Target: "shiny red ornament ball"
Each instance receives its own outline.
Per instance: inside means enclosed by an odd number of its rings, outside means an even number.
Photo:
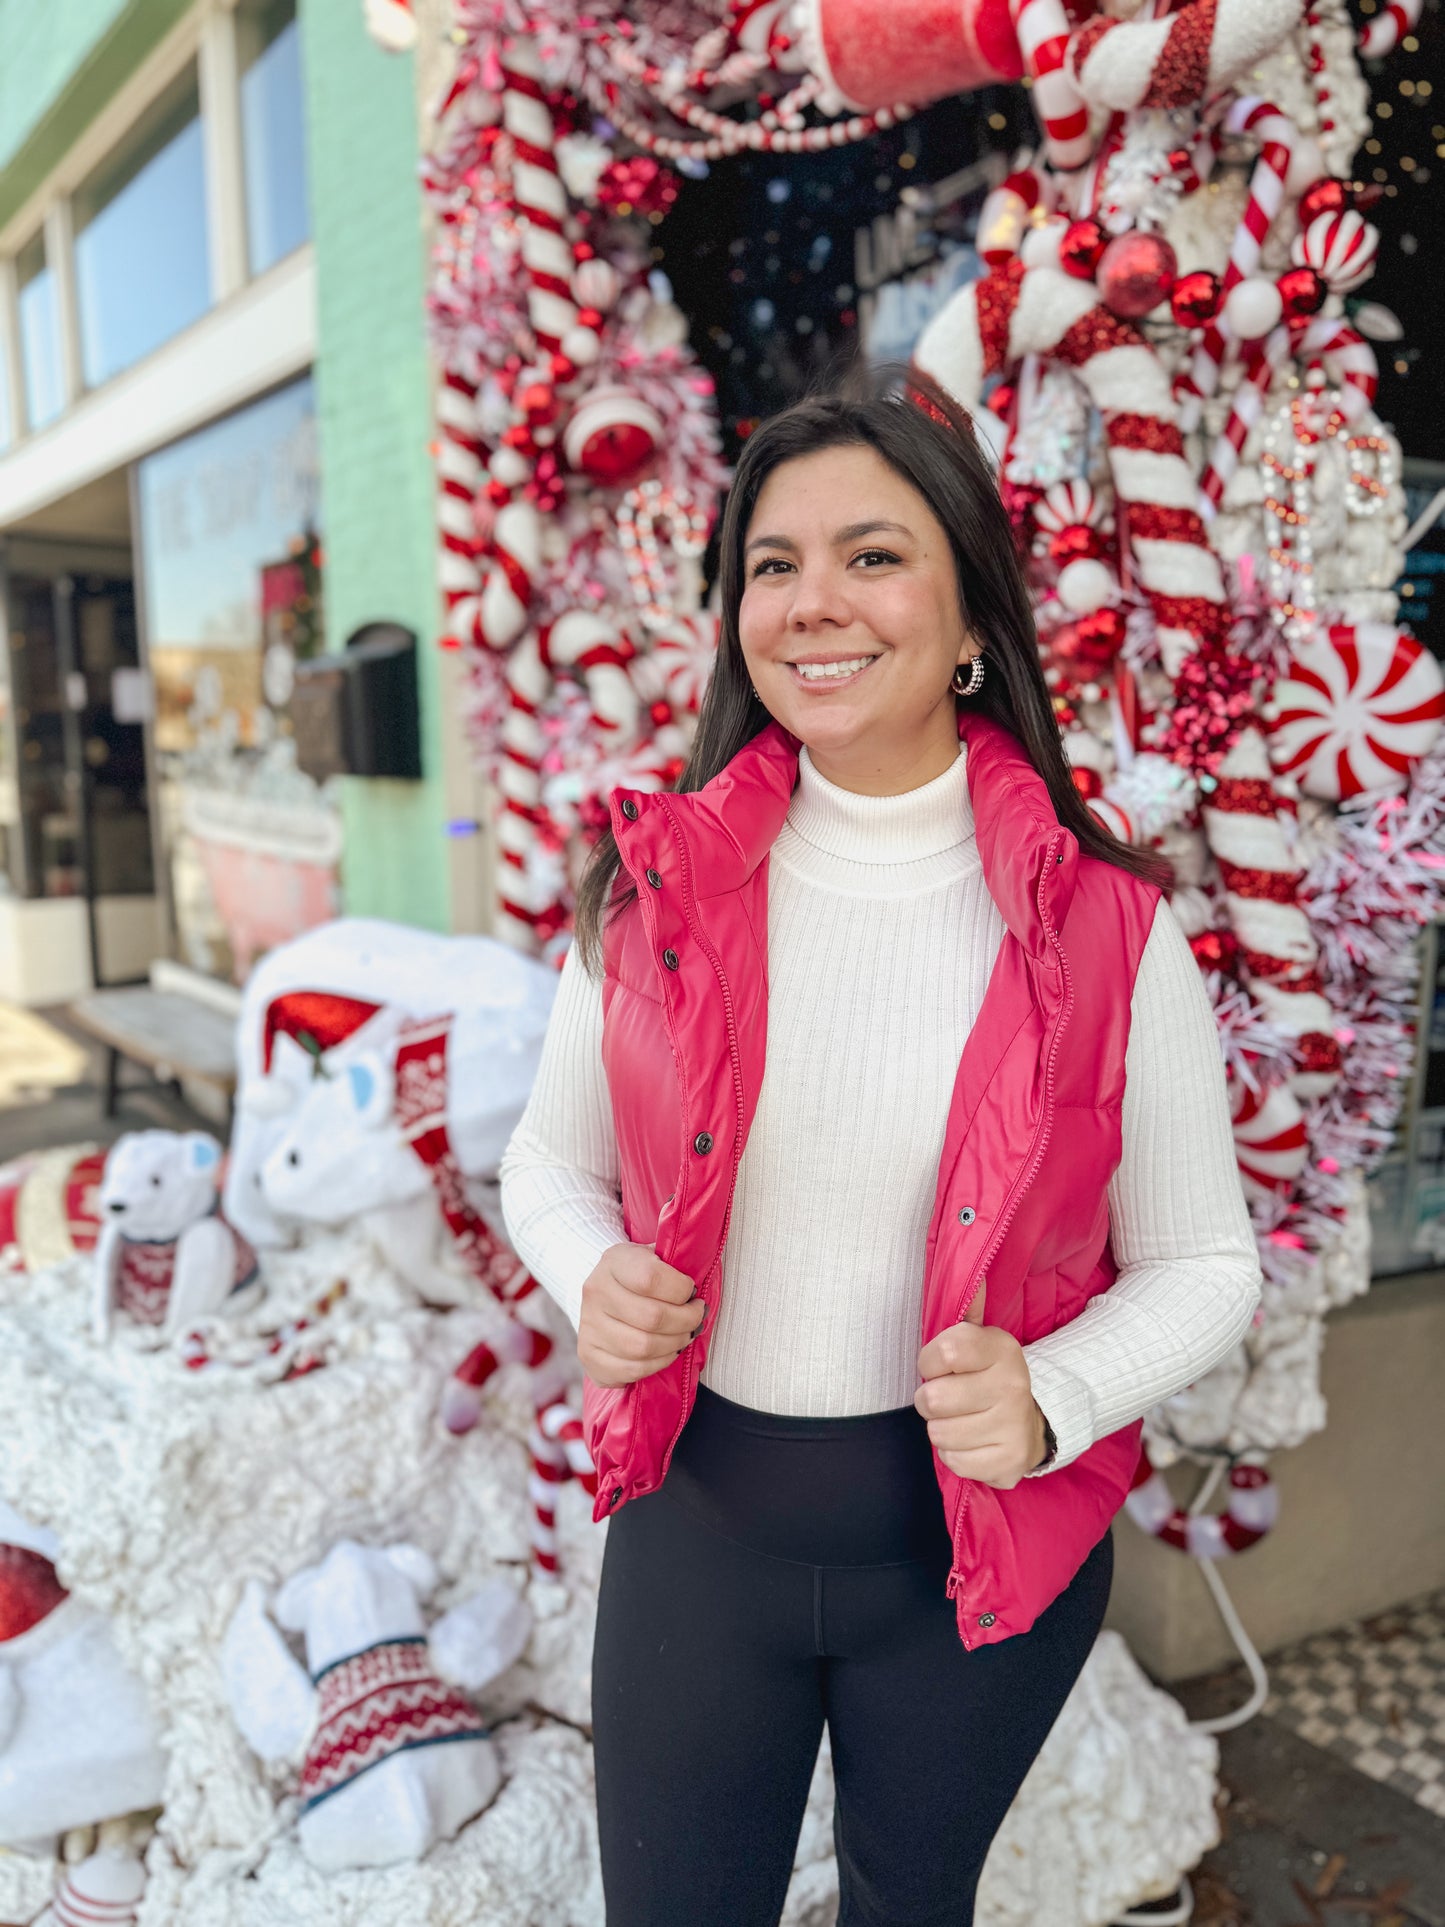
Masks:
[[[987,405],[991,411],[1002,419],[1006,419],[1013,407],[1017,392],[1014,383],[1000,382],[994,389],[988,399]]]
[[[516,423],[511,425],[502,433],[500,440],[503,445],[517,450],[526,455],[534,454],[536,449],[531,430],[526,424]]]
[[[1308,227],[1320,214],[1341,212],[1351,205],[1351,197],[1343,181],[1329,176],[1316,181],[1301,194],[1298,206],[1298,215],[1301,231]]]
[[[1177,324],[1185,328],[1201,327],[1216,318],[1222,302],[1222,283],[1217,275],[1207,270],[1193,270],[1176,281],[1170,297],[1172,315]]]
[[[1108,244],[1108,235],[1100,222],[1090,217],[1074,220],[1064,232],[1059,245],[1059,262],[1064,271],[1080,279],[1089,280],[1094,278],[1095,270]]]
[[[655,728],[661,728],[672,722],[672,712],[670,704],[660,699],[649,706],[649,718]]]
[[[585,440],[576,466],[593,482],[606,487],[621,486],[634,480],[656,454],[656,441],[646,429],[627,422],[617,422],[599,428]]]
[[[1066,527],[1052,536],[1048,545],[1049,558],[1061,569],[1074,560],[1097,558],[1103,551],[1103,541],[1096,529],[1079,524]]]
[[[1323,305],[1327,294],[1327,287],[1323,279],[1313,268],[1303,266],[1290,269],[1278,278],[1277,285],[1283,304],[1285,319],[1300,320],[1315,315]]]
[[[1110,242],[1097,263],[1097,278],[1103,303],[1118,317],[1132,320],[1142,318],[1169,297],[1177,279],[1178,263],[1174,248],[1160,235],[1136,231],[1119,236]]]
[[[484,492],[487,500],[496,507],[500,508],[512,500],[512,490],[508,485],[493,478],[487,484]]]
[[[1087,801],[1102,794],[1103,782],[1099,772],[1091,768],[1073,767],[1071,771],[1072,780],[1080,795]]]

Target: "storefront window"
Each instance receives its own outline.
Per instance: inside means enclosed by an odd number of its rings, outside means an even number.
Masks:
[[[155,699],[154,732],[162,830],[181,954],[195,967],[240,980],[263,951],[336,913],[340,820],[329,794],[297,768],[287,709],[295,661],[323,647],[319,494],[313,390],[307,377],[141,462],[138,473],[146,645]]]
[[[237,12],[249,257],[252,273],[260,273],[310,238],[299,31],[294,0],[243,0]]]
[[[98,385],[146,355],[199,318],[210,305],[203,146],[196,73],[192,67],[158,99],[116,151],[74,195],[75,256],[84,377],[88,386]]]
[[[38,233],[20,250],[16,264],[19,293],[19,311],[24,387],[28,425],[33,430],[45,426],[63,411],[65,397],[57,299],[53,273],[47,263],[43,233]]]

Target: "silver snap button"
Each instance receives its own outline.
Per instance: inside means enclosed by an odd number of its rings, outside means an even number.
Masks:
[[[655,868],[649,867],[645,873],[648,883],[655,889],[661,890],[663,881],[660,874]]]
[[[958,1222],[965,1227],[971,1225],[975,1220],[977,1214],[974,1208],[970,1206],[965,1206],[958,1212]]]
[[[1061,850],[1056,857],[1056,862],[1061,864],[1064,860],[1064,854]]]
[[[662,952],[662,959],[667,969],[676,971],[679,967],[679,959],[675,950],[668,948]]]
[[[714,1139],[711,1133],[703,1131],[696,1135],[694,1141],[694,1148],[697,1153],[704,1155],[710,1152],[714,1144]]]
[[[996,1622],[996,1615],[990,1611],[980,1615],[978,1620],[979,1626],[986,1628],[990,1627]]]
[[[624,817],[630,821],[636,820],[638,813],[637,804],[631,799],[625,799],[621,805],[621,811]]]

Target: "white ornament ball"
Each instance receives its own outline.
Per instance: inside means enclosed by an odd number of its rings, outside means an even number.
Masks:
[[[408,51],[415,46],[417,38],[417,24],[408,0],[364,0],[363,15],[367,31],[374,42],[388,52],[399,53]]]
[[[591,366],[600,356],[601,348],[600,337],[594,329],[578,324],[567,330],[561,340],[561,351],[577,367]]]
[[[578,264],[573,276],[573,290],[579,306],[605,312],[609,311],[617,301],[621,286],[620,276],[612,264],[601,258],[591,258]]]
[[[515,487],[526,481],[531,471],[529,462],[517,449],[504,445],[497,448],[491,456],[488,466],[491,477],[507,487]]]
[[[1109,601],[1115,585],[1113,573],[1103,561],[1091,558],[1081,558],[1068,563],[1059,575],[1057,589],[1059,599],[1069,611],[1075,614],[1091,613],[1103,607]]]
[[[1258,341],[1279,324],[1283,313],[1282,297],[1273,281],[1258,277],[1243,280],[1235,286],[1226,299],[1223,311],[1225,322],[1236,339],[1243,341]]]
[[[1025,233],[1020,250],[1022,261],[1027,268],[1059,268],[1060,241],[1069,223],[1060,217],[1054,217],[1039,225],[1030,227]]]

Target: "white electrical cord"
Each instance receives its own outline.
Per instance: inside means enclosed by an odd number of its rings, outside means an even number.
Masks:
[[[1111,1927],[1187,1927],[1193,1916],[1193,1891],[1187,1876],[1181,1874],[1178,1885],[1179,1905],[1169,1912],[1128,1912],[1116,1915]]]
[[[1195,1561],[1252,1680],[1252,1692],[1240,1707],[1213,1718],[1189,1721],[1191,1730],[1213,1735],[1239,1727],[1255,1716],[1264,1705],[1269,1689],[1268,1674],[1259,1653],[1249,1637],[1218,1572],[1218,1561],[1196,1557]],[[1110,1927],[1186,1927],[1193,1917],[1193,1892],[1187,1877],[1181,1874],[1178,1887],[1180,1905],[1168,1912],[1127,1912],[1116,1915]],[[1227,1465],[1225,1458],[1215,1457],[1187,1509],[1191,1517],[1203,1511],[1212,1496]]]

